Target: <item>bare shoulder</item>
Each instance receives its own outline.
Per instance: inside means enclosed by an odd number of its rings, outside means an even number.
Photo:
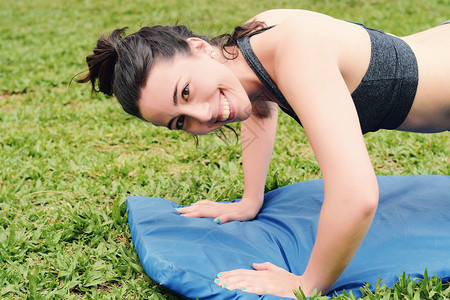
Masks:
[[[276,25],[280,24],[290,19],[294,19],[303,20],[310,18],[331,18],[326,15],[316,12],[298,9],[275,9],[266,11],[260,13],[248,21],[261,21],[265,23],[269,26]]]
[[[360,26],[353,23],[334,18],[330,16],[316,12],[301,10],[270,10],[257,15],[253,20],[264,21],[268,26],[275,25],[277,26],[261,34],[254,36],[251,41],[253,49],[272,78],[276,81],[278,76],[283,72],[282,67],[291,67],[292,62],[296,61],[297,75],[309,67],[301,65],[304,64],[311,66],[320,65],[333,68],[337,65],[348,87],[352,91],[357,87],[368,66],[370,58],[370,39],[367,31]],[[282,63],[287,60],[287,64]]]
[[[344,21],[321,13],[305,10],[283,9],[276,9],[263,12],[257,15],[249,21],[262,21],[268,26],[276,25],[275,29],[265,33],[266,36],[273,35],[272,38],[281,39],[285,41],[292,40],[290,37],[295,36],[304,41],[309,39],[320,40],[331,42],[340,38],[339,42],[342,46],[343,39],[354,39],[356,34],[364,32],[361,27],[349,22]]]
[[[294,17],[288,18],[271,30],[267,31],[266,38],[275,42],[269,44],[273,45],[273,60],[276,74],[277,65],[281,67],[282,60],[296,61],[299,68],[302,63],[309,64],[318,65],[327,64],[325,66],[333,67],[337,65],[348,86],[349,90],[353,91],[358,85],[368,66],[370,59],[370,38],[367,32],[363,27],[319,13],[313,13],[309,14],[305,14],[300,17]]]
[[[363,29],[351,23],[340,20],[323,14],[306,11],[295,11],[288,10],[285,14],[283,9],[281,12],[275,11],[274,15],[264,18],[257,19],[264,21],[268,26],[277,25],[270,30],[260,35],[253,38],[254,48],[258,49],[261,47],[265,51],[270,51],[274,54],[279,54],[279,58],[286,57],[287,53],[293,51],[298,53],[313,50],[311,54],[323,54],[324,51],[338,54],[345,52],[346,45],[353,44],[359,41],[358,35],[367,35]],[[272,43],[266,43],[269,39]],[[312,58],[308,56],[308,61]],[[333,55],[336,57],[340,55]]]

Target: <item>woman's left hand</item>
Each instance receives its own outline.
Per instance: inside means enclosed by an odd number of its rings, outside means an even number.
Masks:
[[[298,290],[302,282],[302,277],[289,272],[268,262],[260,264],[252,264],[255,270],[241,269],[219,273],[214,281],[217,284],[222,287],[230,290],[239,289],[251,293],[255,293],[259,295],[268,294],[284,297],[295,298],[293,291]]]

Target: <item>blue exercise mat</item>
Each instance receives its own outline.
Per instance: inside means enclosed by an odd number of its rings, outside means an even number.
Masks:
[[[127,201],[129,225],[133,242],[145,271],[154,281],[187,298],[212,299],[282,299],[276,296],[266,295],[260,296],[238,290],[231,291],[220,287],[213,282],[218,272],[241,268],[252,269],[252,263],[270,262],[295,274],[302,274],[307,264],[314,243],[323,195],[323,183],[321,179],[293,184],[266,193],[263,207],[255,220],[244,222],[232,222],[219,225],[208,219],[182,217],[175,209],[180,205],[165,199],[145,197],[128,197]],[[409,176],[378,176],[380,191],[379,206],[370,230],[349,266],[336,283],[330,293],[346,290],[354,292],[355,296],[361,295],[359,288],[368,282],[373,288],[379,277],[383,279],[381,283],[392,287],[404,271],[413,278],[421,278],[425,269],[447,282],[450,278],[450,176],[436,175],[413,175]]]

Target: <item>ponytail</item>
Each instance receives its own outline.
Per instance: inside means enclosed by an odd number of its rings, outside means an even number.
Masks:
[[[122,38],[127,27],[114,30],[108,37],[102,36],[98,39],[96,46],[93,50],[93,54],[86,57],[86,61],[89,69],[88,73],[75,81],[82,83],[91,82],[93,93],[101,92],[109,96],[115,96],[125,112],[144,120],[140,111],[138,104],[141,94],[141,90],[145,87],[148,75],[156,59],[172,59],[177,53],[190,54],[190,48],[186,40],[190,37],[206,38],[196,35],[185,26],[154,26],[142,28],[137,32]]]
[[[80,83],[85,83],[90,81],[92,85],[92,92],[101,92],[109,96],[114,95],[113,87],[114,75],[114,71],[118,58],[118,54],[116,49],[118,44],[121,40],[121,36],[128,27],[123,28],[114,30],[110,36],[106,37],[103,35],[98,39],[97,44],[93,51],[93,54],[86,57],[86,61],[89,69],[88,73],[76,81]],[[96,82],[98,78],[98,87],[96,87]]]

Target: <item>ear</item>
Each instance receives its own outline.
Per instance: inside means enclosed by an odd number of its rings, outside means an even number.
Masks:
[[[211,55],[211,53],[213,49],[211,45],[207,42],[199,38],[193,37],[186,39],[186,41],[187,41],[192,53],[194,54],[199,53],[203,53],[209,55]]]

